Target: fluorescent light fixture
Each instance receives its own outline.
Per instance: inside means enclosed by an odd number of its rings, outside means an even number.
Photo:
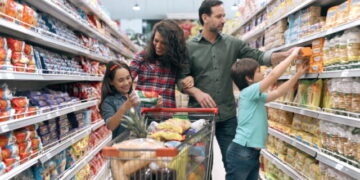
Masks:
[[[137,3],[131,8],[135,11],[139,11],[141,9],[139,5]]]
[[[231,6],[231,10],[235,11],[236,9],[237,11],[238,7],[236,3],[235,3]]]

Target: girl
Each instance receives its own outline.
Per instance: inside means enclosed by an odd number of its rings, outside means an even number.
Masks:
[[[122,62],[116,61],[112,61],[107,64],[105,74],[102,85],[102,92],[100,106],[100,111],[102,116],[106,122],[107,126],[113,133],[113,138],[116,137],[126,129],[121,124],[122,119],[124,115],[128,114],[129,109],[134,108],[139,112],[139,102],[138,97],[132,89],[133,79],[130,73],[130,69],[126,63]],[[160,107],[162,104],[162,99],[160,96],[158,102],[155,107]]]

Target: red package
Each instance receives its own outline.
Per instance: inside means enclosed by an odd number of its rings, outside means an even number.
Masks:
[[[91,64],[91,69],[90,73],[96,75],[98,74],[99,64],[99,62],[95,61],[91,61],[90,66]]]
[[[16,143],[16,140],[15,135],[14,137],[12,131],[11,133],[7,133],[3,134],[0,135],[0,147],[3,148],[7,146],[12,145]]]
[[[31,141],[24,141],[26,142],[20,143],[18,144],[19,150],[20,155],[22,153],[31,153],[32,149],[32,146]]]
[[[19,149],[17,145],[9,145],[11,146],[7,146],[7,148],[3,148],[1,152],[2,158],[5,159],[17,156],[19,155]]]
[[[25,69],[26,65],[21,63],[17,63],[12,65],[15,67],[15,71],[20,72],[25,72]]]
[[[31,146],[32,150],[37,150],[41,149],[41,145],[42,146],[40,137],[35,137],[37,138],[33,138],[31,141]]]
[[[28,56],[25,56],[23,52],[12,52],[11,60],[13,64],[29,64],[30,60],[29,58],[28,60]],[[31,58],[33,57],[31,56],[30,56]]]
[[[17,10],[16,12],[17,4],[19,3],[17,3],[12,0],[8,0],[6,6],[5,10],[5,14],[14,18],[16,18],[16,14]],[[8,20],[13,22],[14,20],[9,18],[5,18]]]
[[[36,135],[36,131],[21,130],[19,131],[14,131],[14,133],[13,133],[16,138],[16,142],[18,143],[22,143],[26,141],[28,141],[36,137],[37,133]]]
[[[36,66],[34,65],[30,65],[26,66],[28,67],[26,70],[26,72],[33,73],[36,71]]]
[[[11,101],[7,100],[0,99],[0,110],[2,110],[2,111],[10,108],[11,107],[10,102]]]
[[[32,55],[33,53],[33,47],[31,45],[27,44],[25,44],[24,51],[25,54],[28,55]]]
[[[22,19],[23,22],[28,23],[24,25],[24,26],[28,28],[31,26],[27,25],[28,24],[33,25],[33,26],[37,26],[38,22],[37,24],[37,13],[33,9],[26,5],[24,5],[24,9]]]
[[[3,110],[5,111],[0,111],[0,122],[8,121],[10,118],[10,111]]]
[[[18,163],[15,163],[19,161],[19,157],[15,157],[13,158],[4,159],[3,161],[5,164],[7,168],[6,167],[5,172],[9,172],[11,170],[18,165],[16,164]]]
[[[27,98],[28,97],[14,97],[13,99],[12,97],[11,103],[13,108],[24,108],[28,106],[28,102],[29,102]]]
[[[15,114],[14,119],[20,119],[25,117],[25,114],[26,108],[15,108],[14,111],[15,109]]]
[[[27,112],[26,116],[33,116],[37,114],[37,112],[38,108],[36,107],[28,107],[27,110],[28,114]]]
[[[0,47],[0,61],[5,61],[6,59],[7,54],[7,50],[4,48]],[[2,39],[1,37],[0,39]]]
[[[28,158],[28,156],[29,158],[32,153],[30,152],[28,153],[21,153],[19,154],[20,160],[23,160]],[[23,163],[27,161],[25,161],[20,162]]]
[[[8,48],[12,50],[14,52],[23,52],[24,46],[24,42],[19,40],[16,40],[12,38],[7,38],[7,42]]]

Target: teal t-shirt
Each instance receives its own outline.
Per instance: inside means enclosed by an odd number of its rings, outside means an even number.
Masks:
[[[233,141],[234,142],[243,146],[257,148],[265,148],[268,130],[267,114],[265,106],[267,95],[266,93],[260,93],[260,83],[255,83],[244,89],[240,93],[238,105],[237,114],[238,123],[235,137]]]

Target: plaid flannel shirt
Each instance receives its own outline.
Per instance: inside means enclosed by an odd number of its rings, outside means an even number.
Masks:
[[[162,67],[158,60],[153,63],[147,60],[143,59],[142,53],[136,55],[135,59],[130,63],[131,74],[134,79],[138,77],[137,83],[136,90],[154,92],[156,92],[163,97],[163,107],[170,108],[175,108],[176,106],[175,95],[176,73],[175,71],[172,71],[170,67]]]

